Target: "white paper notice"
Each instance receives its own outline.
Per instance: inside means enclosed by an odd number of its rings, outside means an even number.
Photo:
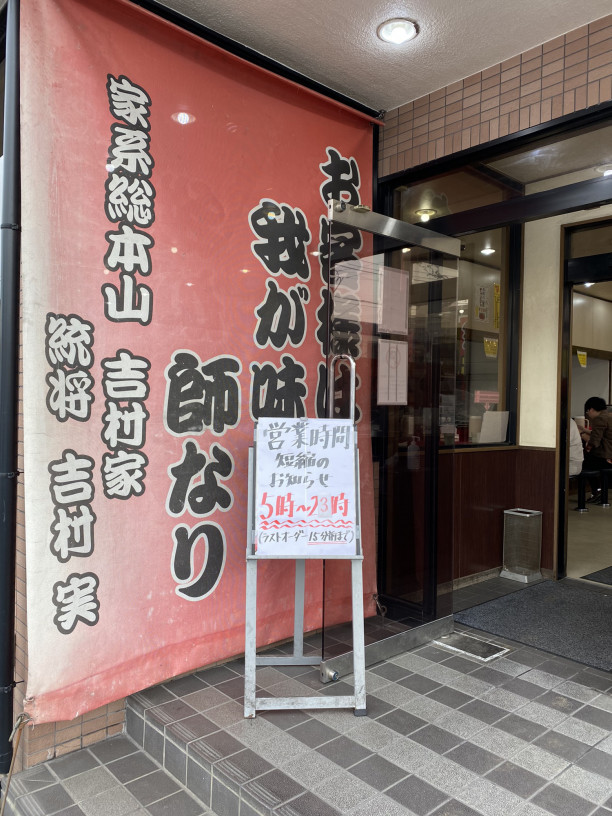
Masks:
[[[348,419],[307,419],[260,418],[256,426],[255,522],[255,552],[258,557],[279,558],[351,558],[357,553],[356,436],[353,422]]]
[[[378,339],[378,374],[377,401],[379,405],[406,405],[408,396],[407,386],[408,382],[408,342]]]
[[[505,442],[506,438],[509,412],[505,411],[486,411],[483,415],[482,424],[479,441],[479,444],[488,444]]]
[[[408,277],[406,272],[387,267],[381,267],[381,277],[382,289],[381,306],[379,320],[379,332],[407,335],[408,331]]]

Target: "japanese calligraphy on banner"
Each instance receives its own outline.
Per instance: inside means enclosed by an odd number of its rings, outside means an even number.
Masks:
[[[356,440],[352,420],[321,419],[283,420],[261,419],[256,426],[255,518],[255,552],[258,557],[282,557],[345,558],[357,555],[358,524],[356,496]]]
[[[29,0],[21,9],[23,370],[24,398],[24,459],[29,668],[27,687],[28,709],[36,722],[65,720],[155,683],[243,652],[248,461],[254,421],[324,416],[327,239],[326,202],[329,197],[368,203],[371,196],[372,125],[365,118],[260,70],[122,0]],[[283,561],[268,561],[259,600],[260,643],[271,643],[292,634],[293,617],[278,612],[294,603]],[[373,484],[368,418],[362,410],[363,449],[360,453],[366,609],[375,590]],[[335,600],[325,617],[330,623],[351,618],[350,585],[336,585],[333,570],[325,578]],[[368,407],[371,357],[352,318],[350,337],[357,338],[361,405]],[[321,627],[321,593],[309,592],[304,616],[306,630]],[[329,492],[339,513],[355,499],[335,489]],[[312,560],[307,566],[307,581],[320,583],[321,565]],[[352,236],[353,249],[363,245],[359,234]]]

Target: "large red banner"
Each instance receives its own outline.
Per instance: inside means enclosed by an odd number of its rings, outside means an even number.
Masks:
[[[29,647],[28,705],[35,722],[65,720],[167,678],[243,652],[248,451],[258,417],[323,416],[327,314],[327,199],[370,203],[372,125],[357,114],[255,68],[121,0],[29,0],[21,6],[25,489]],[[258,602],[259,645],[292,635],[293,567],[288,561],[263,564]],[[360,434],[366,604],[374,591],[372,484],[369,429],[362,420]],[[350,618],[350,583],[331,570],[329,621]],[[309,563],[305,627],[321,627],[320,563]],[[369,363],[355,320],[340,335],[361,356],[359,400],[368,413]]]

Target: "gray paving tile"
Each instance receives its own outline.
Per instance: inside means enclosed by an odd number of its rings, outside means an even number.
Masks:
[[[452,708],[458,708],[472,701],[474,698],[458,690],[446,686],[442,686],[430,692],[427,696]]]
[[[447,758],[480,775],[484,775],[503,762],[502,758],[495,754],[469,742],[464,742],[453,749],[446,754]]]
[[[307,792],[293,799],[290,803],[284,804],[277,808],[275,812],[279,816],[339,816],[340,812],[311,792]],[[373,812],[372,816],[376,816]]]
[[[86,816],[127,816],[138,810],[138,802],[125,788],[118,786],[80,803],[80,806]]]
[[[280,766],[283,771],[300,783],[306,788],[313,789],[323,781],[339,773],[339,765],[321,754],[317,750],[313,750],[299,756],[286,759]]]
[[[163,764],[164,740],[164,736],[163,732],[154,727],[151,723],[145,722],[144,733],[144,740],[143,747],[148,754],[160,764]]]
[[[104,765],[114,760],[131,754],[139,750],[138,746],[126,735],[119,735],[110,738],[102,742],[90,746],[88,750]]]
[[[17,797],[52,785],[57,782],[55,775],[51,773],[47,765],[41,765],[28,769],[14,776],[12,780],[10,789],[12,797]]]
[[[186,786],[198,799],[206,805],[210,805],[212,780],[211,773],[192,759],[188,759],[187,763]]]
[[[522,804],[522,799],[514,793],[491,782],[487,779],[478,779],[456,795],[458,799],[485,816],[497,816],[501,813],[506,814],[514,814]]]
[[[470,673],[477,669],[482,664],[477,660],[464,657],[461,655],[453,655],[446,661],[444,665],[457,671],[466,673]]]
[[[507,681],[503,684],[503,688],[528,699],[538,698],[542,696],[542,687],[536,684],[527,681],[518,676]]]
[[[151,816],[185,816],[201,816],[206,812],[201,803],[198,802],[185,791],[181,790],[168,797],[148,806],[148,810]]]
[[[533,744],[531,744],[513,756],[512,761],[515,764],[528,770],[537,770],[538,774],[550,781],[559,775],[569,765],[569,761],[544,749]]]
[[[251,780],[268,773],[273,770],[273,765],[259,756],[253,751],[249,749],[245,749],[220,760],[215,764],[215,768],[220,771],[237,785],[242,785]]]
[[[369,671],[382,677],[392,681],[396,681],[407,676],[409,671],[404,667],[399,666],[396,664],[386,662],[377,666],[371,667],[370,666]]]
[[[239,793],[225,786],[217,779],[213,777],[211,789],[211,807],[215,812],[224,816],[239,816],[240,800]]]
[[[426,721],[401,709],[393,709],[388,713],[378,718],[378,722],[395,731],[401,734],[406,735],[411,733],[426,725]]]
[[[579,758],[576,765],[589,771],[600,775],[612,780],[612,757],[608,754],[595,748],[592,748]]]
[[[134,753],[108,763],[107,768],[119,781],[124,784],[137,778],[150,773],[157,769],[158,766],[143,752]]]
[[[550,731],[543,734],[534,741],[536,745],[571,762],[575,762],[589,750],[589,746],[586,744],[563,734],[554,731]]]
[[[533,798],[533,803],[556,816],[589,816],[593,809],[593,803],[580,797],[555,784],[550,784],[544,789],[536,794]]]
[[[206,686],[205,682],[194,674],[191,674],[168,681],[163,684],[166,689],[178,697],[182,697],[188,694],[201,690]]]
[[[366,699],[367,716],[372,719],[378,718],[382,715],[394,710],[396,707],[386,701],[371,694],[367,694]]]
[[[159,723],[168,724],[197,714],[197,711],[180,699],[174,699],[166,703],[146,710],[145,720],[153,719]]]
[[[612,713],[590,705],[586,705],[574,712],[573,716],[577,719],[582,720],[586,722],[608,731],[612,731]]]
[[[499,686],[506,683],[508,680],[507,674],[489,666],[484,666],[471,673],[471,676],[475,678],[483,681],[493,686]]]
[[[74,800],[70,796],[61,784],[54,784],[38,790],[24,795],[17,800],[20,812],[27,816],[51,816],[59,811],[75,804]]]
[[[454,799],[448,801],[439,808],[434,811],[432,811],[431,816],[482,816],[482,814],[462,803]]]
[[[386,795],[390,797],[419,816],[424,816],[448,799],[448,795],[415,776],[409,776],[386,791]]]
[[[412,674],[398,681],[398,684],[404,687],[420,694],[425,694],[437,688],[440,688],[441,684],[427,677],[425,677],[419,674]]]
[[[244,784],[242,790],[259,803],[266,807],[274,808],[297,797],[306,792],[303,786],[278,769],[274,769],[263,775]],[[215,806],[213,797],[212,805]]]
[[[437,753],[441,754],[445,753],[458,745],[462,741],[459,737],[434,725],[428,725],[409,735],[411,739]]]
[[[188,755],[194,757],[197,761],[204,760],[210,763],[240,752],[245,750],[245,745],[230,734],[224,731],[217,731],[200,739],[190,743],[188,747]]]
[[[179,721],[166,726],[168,732],[172,734],[186,744],[219,730],[219,727],[213,722],[202,714],[195,714]]]
[[[576,719],[575,715],[558,724],[555,728],[554,731],[586,744],[588,746],[592,746],[600,742],[608,736],[608,732],[604,729],[585,721]]]
[[[366,802],[374,797],[378,791],[370,785],[354,776],[348,771],[340,771],[336,765],[337,774],[323,781],[314,788],[315,794],[332,806],[343,812],[347,811],[361,803]]]
[[[258,744],[257,749],[257,753],[273,765],[278,767],[283,761],[289,758],[304,755],[310,750],[307,744],[292,736],[290,732],[278,732],[275,736]]]
[[[157,770],[149,774],[126,784],[126,788],[139,803],[146,806],[175,792],[179,789],[178,783],[161,770]]]
[[[372,754],[372,752],[362,745],[345,736],[341,736],[333,740],[318,747],[316,750],[324,756],[344,768],[348,768]]]
[[[56,758],[49,763],[48,767],[62,780],[83,772],[100,766],[99,760],[91,753],[87,751],[78,751]]]
[[[221,666],[213,667],[202,670],[195,673],[196,678],[204,682],[208,685],[213,686],[228,680],[234,679],[240,675],[226,664]]]
[[[165,743],[164,760],[164,768],[182,784],[185,784],[186,776],[186,769],[187,757],[186,752],[181,747],[177,745],[170,739],[166,739]]]
[[[612,781],[610,779],[577,766],[572,766],[564,771],[560,776],[555,779],[555,784],[592,802],[600,804],[607,800],[612,794]]]
[[[450,796],[457,797],[458,793],[466,787],[474,784],[480,778],[474,773],[443,756],[437,757],[416,770],[416,775],[433,786],[445,792]]]
[[[376,755],[374,755],[363,760],[350,768],[350,773],[380,791],[382,791],[394,784],[406,776],[406,771],[386,759]]]
[[[467,714],[488,724],[493,724],[509,713],[504,709],[494,705],[478,700],[474,700],[461,708],[462,712]]]
[[[316,747],[332,740],[340,736],[338,732],[316,719],[310,718],[309,720],[294,727],[288,733],[312,748]]]
[[[554,658],[556,659],[547,659],[538,665],[538,670],[566,679],[568,679],[580,673],[580,665],[572,661]]]
[[[85,799],[96,795],[117,785],[117,779],[104,767],[97,764],[97,767],[68,778],[63,780],[64,789],[68,792],[74,802],[77,803]]]
[[[496,728],[519,737],[528,742],[532,742],[545,732],[547,728],[522,716],[511,714],[494,723]]]
[[[509,761],[508,761],[488,772],[486,778],[490,781],[526,799],[530,798],[536,791],[542,788],[546,785],[548,780],[536,774]]]
[[[292,728],[295,726],[313,719],[305,712],[300,710],[278,710],[276,711],[262,711],[258,715],[275,725],[279,728],[285,730]]]

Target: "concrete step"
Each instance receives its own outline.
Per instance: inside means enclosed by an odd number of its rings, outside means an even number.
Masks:
[[[127,735],[118,735],[98,744],[49,761],[14,775],[10,783],[5,816],[211,816],[214,812],[141,748]],[[2,783],[3,792],[6,784],[5,777]]]

